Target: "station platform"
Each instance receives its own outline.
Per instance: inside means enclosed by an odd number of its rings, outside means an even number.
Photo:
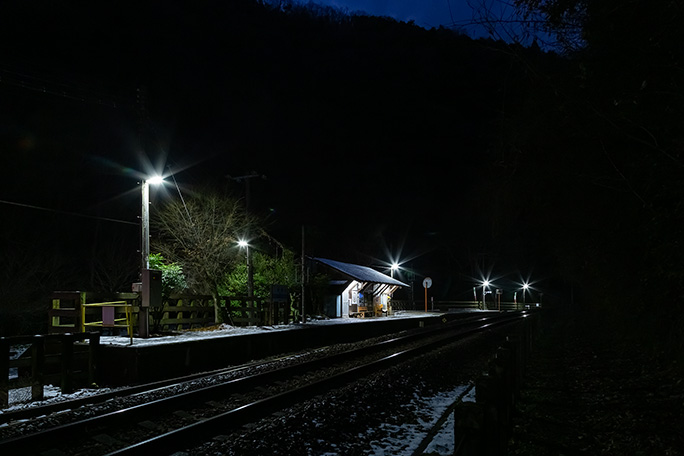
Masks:
[[[473,311],[457,312],[402,312],[392,316],[362,319],[344,318],[325,320],[315,320],[302,324],[262,327],[220,327],[211,331],[185,331],[174,335],[144,339],[134,338],[131,345],[128,337],[102,336],[98,365],[98,385],[103,386],[118,386],[142,383],[217,369],[271,356],[342,343],[349,343],[411,329],[439,324],[472,315]]]

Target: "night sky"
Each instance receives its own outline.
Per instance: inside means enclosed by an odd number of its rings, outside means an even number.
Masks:
[[[481,182],[486,165],[484,141],[491,108],[480,97],[484,91],[496,92],[500,79],[496,61],[488,56],[479,67],[452,64],[439,53],[452,51],[422,47],[428,31],[421,28],[416,41],[381,43],[388,34],[350,36],[346,30],[327,32],[318,25],[301,25],[296,18],[256,14],[249,7],[221,6],[206,7],[176,2],[130,6],[78,6],[71,4],[5,2],[2,23],[1,135],[6,177],[0,185],[1,200],[43,208],[48,211],[7,204],[0,205],[3,220],[12,220],[9,237],[25,232],[26,225],[45,242],[94,253],[106,243],[136,244],[140,177],[149,172],[173,173],[181,191],[190,192],[206,184],[244,195],[244,185],[226,178],[255,172],[267,177],[251,181],[252,209],[268,216],[272,234],[297,251],[303,224],[310,230],[309,254],[377,266],[389,260],[410,260],[420,276],[448,271],[471,272],[470,260],[486,247],[488,228],[477,222],[482,219]],[[396,2],[333,2],[350,9],[415,21],[417,25],[439,25],[451,20],[446,3]],[[153,192],[153,199],[178,196],[170,178],[165,192]],[[467,18],[465,2],[452,2],[452,14]],[[96,217],[82,219],[65,213]],[[106,217],[128,223],[107,222]]]
[[[453,24],[469,20],[472,15],[472,10],[467,1],[461,0],[426,1],[412,0],[389,1],[385,0],[323,0],[318,3],[335,7],[352,12],[356,11],[378,16],[387,16],[404,22],[413,21],[421,27],[437,27],[441,25],[447,27]]]
[[[411,21],[420,27],[429,28],[437,27],[456,28],[474,38],[489,37],[489,31],[482,25],[477,22],[488,14],[493,18],[507,18],[512,12],[505,2],[493,0],[432,0],[428,1],[414,0],[321,0],[315,3],[329,5],[353,13],[367,14],[377,16],[386,16],[401,21],[407,22]]]

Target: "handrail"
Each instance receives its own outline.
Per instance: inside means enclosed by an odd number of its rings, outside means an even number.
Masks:
[[[82,326],[84,329],[88,326],[96,327],[119,328],[126,328],[128,332],[131,346],[133,343],[133,335],[132,312],[133,305],[128,303],[125,301],[113,301],[110,302],[82,304],[81,312],[82,320]],[[103,312],[101,321],[89,322],[86,323],[86,315],[85,308],[87,307],[101,307]],[[115,308],[117,307],[124,307],[126,318],[115,318],[114,312],[104,311],[107,308]],[[116,324],[120,322],[125,320],[125,324]],[[105,317],[105,312],[108,314]]]

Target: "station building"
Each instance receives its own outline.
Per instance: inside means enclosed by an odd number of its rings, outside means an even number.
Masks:
[[[312,258],[316,263],[322,265],[331,278],[330,286],[326,295],[323,309],[326,316],[333,318],[363,317],[392,315],[391,298],[394,292],[401,287],[410,287],[404,283],[369,267],[322,258]]]

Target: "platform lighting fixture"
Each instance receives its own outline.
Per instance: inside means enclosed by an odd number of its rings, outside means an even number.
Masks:
[[[150,252],[149,233],[150,229],[149,210],[150,203],[149,198],[149,185],[161,185],[164,181],[163,176],[155,175],[143,180],[141,184],[142,199],[141,218],[141,273],[141,281],[143,289],[145,289],[145,283],[142,283],[146,276],[143,271],[149,268],[149,258]],[[141,312],[140,335],[145,338],[149,336],[149,306],[143,306],[144,311]]]
[[[523,307],[525,306],[526,294],[526,292],[529,288],[529,284],[527,283],[523,283],[522,287],[523,293]]]
[[[248,241],[243,239],[239,239],[238,242],[238,246],[246,249],[246,257],[248,274],[247,281],[247,292],[248,298],[253,298],[253,273],[250,255],[249,245]]]
[[[399,269],[399,264],[395,262],[395,263],[392,264],[390,268],[391,277],[393,278],[394,274],[394,270],[395,271]]]
[[[164,181],[163,177],[156,175],[158,176],[149,177],[151,178],[147,179],[147,183],[153,185],[158,185],[163,183]]]
[[[482,287],[483,309],[481,310],[487,310],[486,307],[486,289],[490,284],[490,283],[486,278],[483,282]]]
[[[150,203],[149,198],[149,185],[161,185],[164,181],[163,177],[156,175],[142,181],[141,189],[142,193],[141,223],[142,233],[142,244],[141,248],[142,258],[142,268],[145,269],[149,268],[149,226],[150,222],[149,217],[149,207]]]

